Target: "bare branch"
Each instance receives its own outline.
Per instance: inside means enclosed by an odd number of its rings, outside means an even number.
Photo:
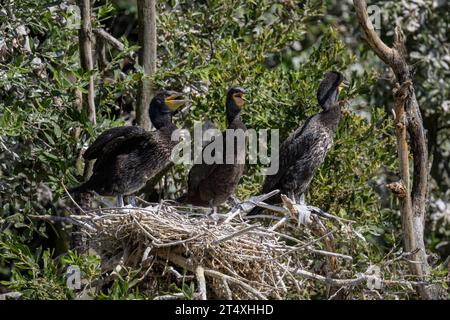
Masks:
[[[244,234],[248,232],[259,227],[258,223],[257,225],[253,225],[242,229],[232,234],[222,238],[218,239],[214,242],[213,243],[217,245],[218,244],[222,242],[224,242],[236,237]]]
[[[196,271],[196,275],[199,287],[199,293],[198,293],[200,300],[207,300],[206,289],[206,283],[205,278],[204,269],[202,266],[198,266],[195,271]]]
[[[376,53],[385,63],[390,64],[390,61],[392,61],[396,53],[395,51],[390,48],[380,39],[378,35],[374,29],[374,27],[369,18],[366,9],[366,5],[364,1],[355,1],[354,4],[355,4],[356,12],[360,25],[365,36],[365,39],[371,47]]]
[[[394,94],[395,104],[395,116],[398,153],[402,185],[393,185],[389,186],[399,191],[402,217],[402,224],[404,235],[404,246],[406,251],[412,252],[419,248],[409,264],[412,273],[422,278],[430,273],[430,269],[427,259],[424,240],[424,225],[428,185],[428,153],[424,128],[419,106],[415,95],[409,67],[405,57],[406,51],[404,43],[404,36],[399,26],[395,29],[393,46],[391,48],[384,44],[373,29],[366,10],[366,2],[362,0],[353,0],[359,22],[366,41],[372,49],[393,71],[399,84]],[[423,299],[435,299],[439,297],[441,289],[428,287],[424,285],[418,285],[417,289]],[[409,156],[408,146],[406,140],[406,129],[409,132],[414,163],[413,181],[412,192],[410,187]]]
[[[123,43],[114,37],[102,28],[98,28],[100,29],[94,29],[93,32],[98,36],[99,36],[105,40],[109,43],[115,48],[119,51],[121,52],[125,50],[125,47]]]
[[[240,280],[230,276],[214,270],[208,269],[204,269],[204,274],[220,280],[229,282],[240,286],[244,289],[252,293],[256,297],[263,300],[267,300],[267,297],[246,283]],[[188,263],[183,257],[176,255],[169,255],[169,259],[174,263],[192,272],[195,272],[194,268],[190,265]]]
[[[305,270],[298,269],[296,270],[292,270],[292,274],[299,276],[309,279],[315,280],[323,283],[326,284],[334,286],[354,286],[358,285],[367,281],[368,277],[367,275],[362,275],[356,278],[352,279],[337,279],[325,277]]]

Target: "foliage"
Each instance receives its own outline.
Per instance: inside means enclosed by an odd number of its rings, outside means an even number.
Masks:
[[[379,0],[381,1],[370,1],[370,5],[375,5],[379,7],[381,17],[379,34],[382,40],[388,44],[392,43],[393,32],[396,25],[401,26],[405,36],[405,43],[408,63],[412,66],[415,91],[421,110],[427,135],[427,139],[431,165],[429,221],[427,225],[427,241],[430,248],[437,249],[444,260],[450,253],[450,245],[447,239],[450,234],[449,228],[450,214],[449,198],[450,174],[449,158],[450,144],[450,111],[449,106],[450,82],[445,80],[450,78],[450,43],[449,39],[450,7],[449,1],[430,0],[406,2]],[[364,42],[357,41],[360,37],[359,27],[355,15],[351,13],[353,9],[351,2],[330,0],[325,20],[337,27],[347,36],[343,39],[347,47],[352,49],[360,62],[351,67],[356,70],[371,69],[379,74],[377,83],[373,87],[371,94],[366,103],[384,106],[389,113],[393,105],[391,92],[393,76],[389,68],[382,64]]]
[[[350,107],[339,127],[333,148],[315,177],[306,200],[339,216],[357,221],[355,229],[362,237],[358,239],[340,239],[345,253],[356,257],[352,267],[363,273],[371,265],[392,257],[392,250],[401,246],[400,221],[396,211],[396,203],[385,191],[384,184],[397,172],[392,122],[384,109],[390,102],[386,84],[377,80],[377,61],[358,39],[356,22],[347,3],[315,0],[298,2],[277,0],[244,1],[240,0],[162,1],[158,1],[158,71],[154,79],[157,86],[187,92],[194,103],[189,113],[176,121],[179,127],[191,128],[194,121],[203,121],[206,117],[225,129],[224,96],[227,88],[236,83],[245,87],[251,101],[242,114],[248,128],[279,128],[282,140],[309,116],[317,112],[316,91],[324,72],[332,69],[344,72],[351,85],[340,97],[350,101]],[[66,215],[72,206],[65,195],[63,186],[73,186],[83,180],[82,152],[100,132],[112,127],[132,122],[135,91],[143,72],[128,56],[137,49],[135,31],[128,31],[122,25],[135,26],[135,7],[124,1],[101,1],[94,10],[93,26],[111,28],[126,46],[123,53],[108,47],[106,69],[95,67],[97,125],[93,127],[80,107],[79,99],[90,75],[83,73],[79,63],[77,30],[70,25],[70,8],[65,0],[57,4],[49,0],[22,0],[0,10],[0,275],[8,289],[20,291],[24,298],[51,299],[76,298],[65,285],[65,268],[70,265],[80,265],[89,282],[99,276],[98,262],[94,256],[78,256],[65,250],[66,232],[62,224],[51,225],[35,219],[31,215]],[[442,128],[429,140],[435,159],[433,178],[437,179],[444,171],[449,138],[445,128],[448,124],[448,71],[448,33],[448,10],[431,11],[431,1],[407,9],[417,13],[413,30],[408,30],[407,47],[417,71],[418,94],[428,128]],[[126,270],[98,295],[98,299],[130,299],[146,297],[136,285],[137,270]],[[260,165],[249,165],[236,193],[239,198],[246,198],[259,192],[263,178]],[[162,193],[162,198],[172,198],[184,190],[187,168],[177,165],[166,179],[172,185]],[[389,21],[407,19],[399,4],[382,3]],[[325,289],[312,283],[304,297],[323,298]],[[439,221],[431,238],[442,239],[449,226]],[[192,283],[182,283],[178,289],[187,297],[192,297]],[[438,180],[435,198],[441,198],[447,182]],[[401,273],[407,269],[396,264]]]
[[[117,96],[124,94],[132,88],[140,77],[138,72],[121,78],[118,72],[113,73],[113,78],[103,84],[97,110],[101,123],[94,129],[77,105],[77,91],[82,91],[88,75],[82,73],[80,66],[76,30],[65,24],[66,6],[50,6],[48,1],[40,1],[21,1],[12,12],[0,17],[2,37],[5,39],[2,58],[0,84],[0,144],[2,161],[0,166],[0,204],[2,216],[15,217],[22,225],[28,214],[41,214],[48,212],[60,214],[65,205],[61,200],[63,192],[62,181],[71,185],[77,182],[82,171],[80,150],[92,141],[99,132],[124,122],[109,117]],[[110,70],[116,70],[129,49],[110,60]],[[32,228],[50,231],[47,225],[25,223]],[[25,225],[16,226],[18,233],[23,237]],[[33,233],[28,233],[28,239],[22,240],[31,240]]]

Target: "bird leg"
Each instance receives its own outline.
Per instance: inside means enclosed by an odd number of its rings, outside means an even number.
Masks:
[[[136,199],[135,195],[129,195],[128,198],[128,203],[133,207],[137,207],[136,203]]]
[[[96,198],[100,203],[109,208],[115,207],[114,206],[111,202],[104,198],[96,192],[94,190],[93,193]]]
[[[306,224],[310,222],[310,215],[311,213],[307,206],[305,202],[305,193],[303,193],[298,197],[298,201],[295,200],[295,196],[293,194],[294,200],[294,206],[297,211],[298,215],[298,225],[305,224]]]
[[[123,196],[122,194],[119,194],[116,196],[117,200],[117,206],[120,207],[124,207],[124,203]]]
[[[210,218],[216,222],[218,221],[219,217],[217,213],[217,207],[213,205],[213,200],[210,200],[209,203],[211,208],[211,212],[208,215]]]
[[[236,206],[240,204],[241,202],[241,200],[236,197],[237,196],[231,195],[230,198],[232,201],[234,206]]]
[[[299,198],[299,202],[297,203],[304,205],[306,205],[305,200],[305,193],[302,193]]]
[[[294,192],[290,191],[289,193],[288,191],[288,197],[292,200],[294,204],[297,203],[296,201]]]

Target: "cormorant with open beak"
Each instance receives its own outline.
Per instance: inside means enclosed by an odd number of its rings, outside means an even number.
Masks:
[[[177,142],[171,140],[172,132],[177,128],[172,121],[172,114],[188,101],[181,98],[182,94],[172,91],[163,90],[158,92],[150,103],[149,111],[150,119],[156,130],[149,132],[140,127],[134,126],[125,126],[112,128],[102,133],[86,151],[83,156],[87,160],[96,159],[93,169],[93,173],[89,180],[80,186],[71,190],[76,193],[94,191],[103,196],[117,196],[118,206],[123,206],[123,195],[129,195],[131,204],[135,205],[134,194],[145,186],[146,182],[165,169],[170,163],[171,152]]]

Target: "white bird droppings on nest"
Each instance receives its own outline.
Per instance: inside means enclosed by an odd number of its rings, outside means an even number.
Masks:
[[[86,236],[85,249],[94,249],[102,258],[104,270],[117,268],[117,265],[134,268],[146,265],[150,267],[146,272],[147,276],[173,276],[173,273],[164,271],[170,267],[182,274],[184,269],[196,275],[199,288],[205,286],[208,294],[214,298],[243,299],[257,299],[282,298],[290,286],[298,286],[290,270],[295,266],[297,247],[287,245],[281,235],[258,224],[251,224],[240,219],[215,222],[206,216],[196,216],[180,213],[173,207],[166,205],[157,205],[144,208],[114,208],[90,211],[81,216],[70,217],[83,224],[82,231]],[[156,268],[157,264],[165,268]],[[202,270],[199,277],[198,270]]]

